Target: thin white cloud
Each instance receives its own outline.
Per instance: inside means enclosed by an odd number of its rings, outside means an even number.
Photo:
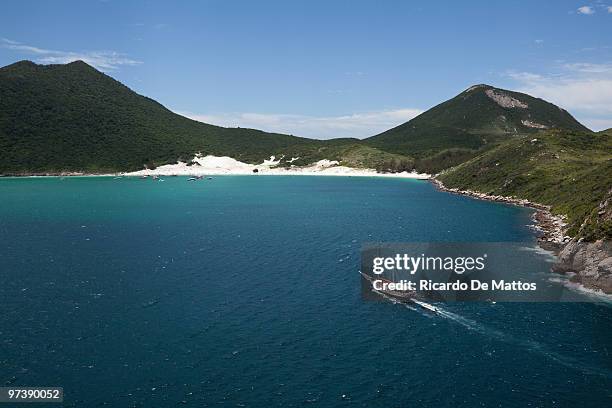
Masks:
[[[566,109],[587,126],[595,130],[603,130],[612,119],[612,63],[595,64],[578,62],[579,63],[567,63],[557,67],[558,72],[547,74],[538,74],[527,72],[510,72],[509,77],[515,82],[517,90],[546,100]]]
[[[591,15],[595,13],[595,11],[593,7],[589,6],[582,6],[577,9],[577,12],[580,14],[587,15]]]
[[[612,74],[612,64],[606,64],[584,63],[568,63],[563,65],[564,68],[568,70],[582,73],[593,74]]]
[[[143,62],[129,58],[124,54],[113,51],[89,51],[83,52],[63,51],[47,49],[37,47],[2,38],[0,41],[0,47],[12,50],[19,53],[35,56],[36,62],[46,64],[63,64],[81,60],[89,64],[102,71],[112,71],[117,69],[121,66],[131,66],[140,64]]]
[[[612,6],[606,6],[607,12],[612,14]]]
[[[199,114],[191,112],[177,112],[177,113],[202,122],[228,127],[236,127],[260,129],[271,132],[275,132],[320,139],[327,139],[339,137],[351,137],[362,138],[374,135],[403,123],[413,118],[424,111],[417,109],[407,108],[403,109],[376,111],[337,116],[314,116],[294,114],[231,113],[207,114]]]

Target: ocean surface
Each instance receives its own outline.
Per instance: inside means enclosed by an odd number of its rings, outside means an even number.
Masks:
[[[438,192],[428,182],[400,179],[287,176],[225,176],[194,182],[178,176],[161,181],[105,177],[0,179],[0,386],[64,386],[65,406],[88,407],[220,407],[339,407],[612,407],[612,309],[609,303],[450,303],[441,305],[440,316],[389,302],[364,302],[360,295],[359,261],[362,242],[450,241],[513,241],[534,247],[529,210]]]

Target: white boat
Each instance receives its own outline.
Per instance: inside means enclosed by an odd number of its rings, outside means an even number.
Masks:
[[[188,181],[195,181],[198,179],[194,177],[191,177],[186,180]]]
[[[439,313],[439,309],[432,305],[422,301],[415,299],[411,299],[412,301],[413,302],[418,305],[425,309],[426,309],[435,313]]]
[[[439,313],[439,309],[432,305],[415,298],[419,295],[414,291],[407,291],[377,290],[372,287],[372,291],[383,296],[392,298],[393,300],[405,303],[414,303],[422,308],[434,313]],[[367,280],[372,283],[375,280],[380,280],[388,283],[393,282],[383,278],[379,278],[375,279],[372,277],[360,271],[360,274]]]
[[[400,301],[411,301],[416,294],[416,292],[412,291],[384,290],[376,290],[372,284],[372,290],[376,293],[382,294],[386,296],[389,296]],[[375,280],[379,280],[384,283],[392,283],[392,281],[385,279],[381,277],[374,278],[360,271],[360,274],[368,281],[373,284]]]

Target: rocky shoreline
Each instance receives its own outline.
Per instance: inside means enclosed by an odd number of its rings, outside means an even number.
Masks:
[[[568,276],[571,282],[578,283],[589,289],[600,291],[607,294],[612,294],[612,244],[608,241],[584,242],[580,239],[576,239],[566,235],[567,227],[564,217],[552,214],[549,206],[514,197],[509,197],[497,195],[490,195],[475,191],[447,187],[439,180],[432,177],[431,181],[440,191],[473,197],[479,199],[528,207],[536,210],[533,215],[534,227],[538,233],[538,245],[545,250],[553,252],[557,257],[557,261],[550,271]]]
[[[523,199],[498,195],[491,195],[471,190],[464,190],[446,187],[442,182],[432,177],[431,182],[435,185],[438,190],[454,194],[469,196],[479,199],[509,204],[532,208],[536,210],[532,217],[535,224],[534,227],[538,233],[538,244],[544,249],[558,254],[566,243],[570,242],[571,237],[566,235],[567,225],[564,217],[552,214],[549,206]]]

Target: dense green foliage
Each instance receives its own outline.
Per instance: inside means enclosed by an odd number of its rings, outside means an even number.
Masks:
[[[368,148],[369,155],[358,161],[351,152],[359,142],[355,139],[341,139],[330,141],[322,141],[264,132],[252,129],[226,128],[205,124],[177,115],[153,100],[137,94],[115,80],[80,61],[64,65],[38,65],[26,60],[0,69],[0,173],[56,173],[64,171],[81,171],[94,172],[135,170],[192,158],[196,152],[221,156],[225,155],[249,163],[259,163],[271,156],[300,157],[300,164],[308,164],[323,158],[342,160],[346,156],[349,162],[375,167],[379,162],[394,155]]]
[[[80,61],[64,65],[38,65],[25,60],[0,69],[0,174],[60,173],[66,171],[105,172],[138,170],[145,165],[149,168],[181,160],[188,161],[197,153],[228,156],[247,163],[259,163],[273,155],[281,159],[280,166],[307,165],[322,159],[335,160],[346,166],[374,168],[382,172],[394,172],[414,169],[433,174],[443,172],[439,177],[448,186],[528,199],[552,206],[554,212],[568,215],[571,226],[570,232],[591,239],[611,236],[612,170],[612,131],[592,133],[565,111],[547,102],[524,94],[498,89],[485,85],[474,86],[406,123],[365,140],[350,139],[316,140],[249,129],[219,127],[195,121],[173,113],[152,99],[139,95],[120,83]]]
[[[528,137],[514,138],[464,163],[442,173],[439,178],[446,186],[483,192],[493,195],[515,196],[551,206],[554,213],[567,215],[570,227],[569,234],[578,235],[590,240],[603,237],[612,238],[612,223],[610,219],[610,207],[612,200],[606,201],[610,196],[612,187],[612,131],[598,133],[552,130]]]
[[[363,141],[371,146],[387,151],[423,159],[434,156],[447,149],[467,149],[472,150],[481,149],[512,136],[535,133],[540,129],[525,124],[537,124],[552,128],[589,131],[567,112],[552,104],[525,94],[503,90],[484,85],[478,85],[472,87],[453,98],[440,104],[407,122]],[[489,96],[487,92],[518,100],[524,107],[503,107]],[[450,150],[446,157],[456,156],[456,150]],[[456,164],[453,160],[449,160],[449,164]],[[429,167],[428,163],[423,163],[423,167]]]
[[[399,171],[415,169],[424,172],[435,173],[460,163],[495,145],[501,136],[535,130],[521,125],[519,121],[526,117],[552,127],[585,129],[568,114],[553,105],[526,95],[502,91],[529,104],[529,109],[503,108],[486,96],[485,90],[494,88],[483,86],[473,87],[469,90],[402,125],[364,141],[353,139],[315,140],[248,129],[219,127],[191,120],[171,112],[155,101],[135,93],[120,83],[80,61],[64,65],[38,65],[26,60],[0,69],[0,173],[56,173],[64,171],[80,171],[95,172],[136,170],[145,166],[153,167],[179,160],[187,161],[197,152],[215,155],[226,155],[247,163],[258,163],[272,156],[283,157],[281,165],[287,165],[290,158],[297,158],[292,165],[307,165],[322,159],[337,160],[348,166],[376,168],[380,171]]]
[[[415,160],[414,167],[420,172],[431,174],[436,174],[443,170],[454,166],[464,162],[476,156],[486,150],[484,146],[483,148],[477,150],[457,148],[445,149],[433,155],[421,158]],[[490,145],[486,148],[494,146]]]

